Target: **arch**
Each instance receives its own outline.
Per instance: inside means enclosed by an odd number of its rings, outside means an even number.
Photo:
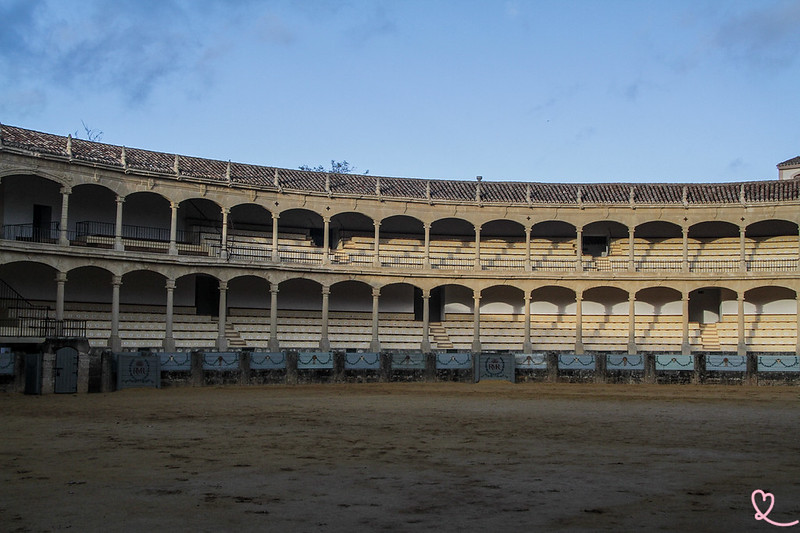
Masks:
[[[12,175],[4,177],[0,189],[0,203],[3,207],[2,212],[2,238],[10,240],[23,240],[37,242],[58,242],[62,204],[61,184],[51,179],[34,175]]]
[[[611,255],[612,246],[612,242],[621,239],[627,239],[629,232],[628,227],[622,223],[610,220],[604,220],[590,223],[583,226],[581,242],[581,250],[584,255],[589,255],[595,257]]]
[[[739,226],[730,222],[714,220],[716,221],[709,221],[699,222],[689,226],[688,233],[688,237],[694,239],[715,239],[727,237],[739,237]]]
[[[103,184],[85,183],[74,186],[69,197],[68,216],[68,230],[74,233],[76,239],[85,241],[88,235],[103,234],[113,236],[116,213],[116,192]]]
[[[522,315],[524,312],[524,290],[510,285],[502,285],[498,284],[481,289],[481,299],[480,310],[482,314],[515,315]]]
[[[682,316],[682,293],[678,290],[671,287],[647,287],[637,291],[635,294],[636,304],[636,315],[657,316],[663,316],[667,315]]]
[[[329,307],[330,311],[371,313],[372,307],[372,287],[365,282],[356,280],[338,281],[330,286],[330,294]]]
[[[321,247],[324,242],[324,224],[322,215],[314,211],[302,208],[292,208],[280,213],[279,228],[279,232],[296,234],[299,237],[304,236],[312,242],[314,246]]]
[[[586,289],[582,294],[583,304],[582,311],[584,315],[601,315],[605,316],[620,315],[628,316],[628,291],[617,287],[609,286],[597,286]]]
[[[733,309],[737,309],[737,293],[730,289],[720,287],[708,286],[703,286],[690,291],[689,294],[689,321],[701,324],[712,324],[720,322],[724,313],[731,309],[731,300],[733,303]],[[730,313],[726,314],[738,314],[738,312]]]
[[[798,236],[798,224],[787,220],[777,219],[763,220],[749,224],[746,228],[746,237],[751,238],[762,238],[780,236],[792,236],[796,239]]]
[[[122,234],[123,238],[128,238],[140,240],[147,240],[168,242],[171,222],[171,215],[170,200],[161,194],[151,191],[137,191],[126,196],[123,203]]]
[[[422,235],[424,236],[424,224],[422,220],[411,215],[392,215],[380,220],[381,224],[381,233],[388,233],[386,234],[396,233]]]
[[[349,248],[350,240],[355,236],[368,238],[370,242],[374,244],[374,220],[365,214],[349,211],[339,213],[331,217],[329,225],[329,241],[332,249],[339,248]]]
[[[162,306],[166,306],[166,292],[165,288],[166,276],[159,272],[153,270],[137,269],[126,272],[122,277],[122,284],[120,287],[120,304],[143,306],[153,305]]]
[[[47,305],[53,309],[56,298],[56,277],[58,270],[54,267],[43,262],[35,261],[14,261],[0,264],[0,279],[24,298],[37,305]]]
[[[577,235],[576,226],[571,223],[559,220],[545,220],[534,224],[531,229],[531,238],[560,239],[575,239]]]
[[[679,224],[667,221],[659,220],[640,223],[634,227],[634,236],[638,238],[654,241],[659,241],[674,238],[682,238],[682,228]]]
[[[475,231],[473,223],[461,218],[451,217],[444,217],[436,220],[432,222],[430,231],[431,239],[442,240],[458,240],[459,236],[462,240],[471,237],[474,239]]]
[[[247,314],[249,310],[265,310],[269,308],[270,298],[270,284],[266,278],[250,274],[244,274],[228,279],[226,301],[231,316],[242,313]]]
[[[531,291],[531,314],[552,315],[562,315],[567,314],[574,315],[576,308],[576,291],[568,287],[553,285],[545,285],[537,288]]]
[[[490,238],[505,239],[522,237],[524,240],[525,230],[525,226],[521,223],[513,220],[505,219],[495,219],[484,223],[481,230],[481,238],[492,239]]]
[[[103,267],[87,265],[73,268],[67,272],[67,281],[65,285],[65,302],[81,302],[107,304],[111,305],[112,287],[111,280],[114,273]]]

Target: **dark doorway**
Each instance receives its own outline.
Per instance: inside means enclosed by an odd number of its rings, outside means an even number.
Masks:
[[[608,255],[608,238],[605,236],[583,236],[582,241],[582,253],[585,255],[589,255],[593,257],[604,257]]]
[[[442,322],[442,287],[437,287],[432,289],[430,293],[430,322]]]
[[[47,205],[42,205],[34,204],[33,209],[33,239],[36,241],[51,238],[50,231],[52,219],[52,207]]]
[[[195,306],[197,315],[204,315],[217,316],[219,311],[219,283],[217,279],[212,276],[201,274],[197,274],[195,278],[196,282],[195,287]]]

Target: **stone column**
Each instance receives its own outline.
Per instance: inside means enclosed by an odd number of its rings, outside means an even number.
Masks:
[[[474,265],[475,270],[482,270],[481,263],[480,240],[481,225],[476,224],[474,227],[475,231],[475,267]]]
[[[123,211],[124,197],[120,196],[117,196],[116,201],[116,209],[115,232],[114,250],[121,251],[125,249],[122,242],[122,231]]]
[[[270,334],[268,347],[271,352],[276,352],[280,349],[277,330],[278,322],[278,296],[279,288],[278,283],[272,282],[270,285]]]
[[[682,272],[689,272],[688,255],[688,227],[684,225],[682,228]]]
[[[323,217],[323,239],[322,260],[322,264],[328,264],[330,257],[330,217]]]
[[[328,334],[329,318],[329,301],[330,287],[323,285],[322,288],[322,321],[321,328],[320,351],[330,351],[330,343]]]
[[[628,270],[635,273],[635,228],[629,228],[629,261]]]
[[[271,260],[276,263],[279,261],[278,244],[278,234],[279,218],[279,214],[272,212],[272,239]]]
[[[380,257],[379,253],[380,247],[380,230],[381,222],[375,219],[374,224],[374,249],[373,264],[376,266],[380,266]]]
[[[56,303],[56,320],[63,320],[64,316],[65,284],[67,280],[67,273],[58,271],[55,280],[57,284]]]
[[[219,283],[219,300],[218,323],[218,338],[216,347],[218,351],[227,351],[227,339],[225,334],[226,324],[226,317],[227,305],[226,301],[227,287],[227,282],[220,280]]]
[[[220,259],[228,259],[229,255],[227,246],[228,226],[228,217],[230,210],[229,208],[221,208],[222,216],[222,229],[220,251]]]
[[[429,338],[429,328],[430,310],[429,306],[430,300],[430,289],[422,289],[423,307],[423,326],[421,346],[421,351],[428,354],[431,350],[431,346]],[[800,312],[798,312],[798,322],[800,325]],[[800,340],[798,340],[798,344],[800,347]],[[800,308],[800,303],[798,305]]]
[[[575,344],[575,353],[579,355],[584,353],[584,350],[582,336],[582,290],[576,290],[576,306],[575,319],[576,323]]]
[[[524,264],[525,271],[530,272],[532,271],[531,254],[531,227],[527,226],[525,228],[526,248],[526,252]]]
[[[480,301],[481,299],[480,290],[475,289],[474,292],[473,326],[473,333],[472,352],[476,354],[481,353],[480,330]]]
[[[430,235],[431,223],[424,223],[424,268],[431,268],[430,255]]]
[[[746,252],[745,254],[746,246],[746,229],[744,226],[740,226],[739,231],[740,252],[739,267],[739,272],[746,272],[747,268],[746,263]]]
[[[177,215],[179,204],[175,202],[170,202],[171,213],[170,232],[170,238],[168,254],[172,255],[178,255],[177,242]]]
[[[372,294],[373,298],[372,305],[372,339],[370,345],[370,351],[376,353],[380,352],[381,347],[379,337],[379,304],[380,288],[372,288]]]
[[[68,215],[69,197],[71,193],[71,187],[65,186],[61,188],[62,199],[61,216],[59,231],[59,243],[61,246],[65,246],[69,245],[68,232],[67,234],[68,224]]]
[[[628,354],[637,354],[637,348],[635,340],[635,327],[636,323],[635,316],[635,292],[631,291],[629,294],[628,326]]]
[[[582,226],[580,227],[576,227],[576,272],[583,272],[582,253]]]
[[[531,297],[530,292],[526,288],[524,296],[524,305],[523,309],[524,315],[524,329],[523,352],[527,353],[531,353],[533,349],[532,347],[531,334],[531,316],[530,312],[531,302]]]
[[[744,308],[745,296],[744,291],[740,289],[737,295],[737,336],[738,340],[737,345],[737,355],[746,355],[747,351],[747,346],[745,336],[745,325]]]
[[[120,302],[120,287],[122,283],[122,276],[112,276],[112,300],[111,323],[111,333],[109,339],[109,349],[113,352],[121,352],[121,340],[119,336],[119,324]]]
[[[176,285],[176,281],[173,279],[167,279],[165,289],[166,287],[166,311],[165,334],[163,345],[164,350],[168,352],[172,352],[176,349],[173,331],[174,296],[174,292]]]
[[[682,344],[681,351],[683,355],[691,355],[691,346],[689,338],[689,292],[682,292]]]

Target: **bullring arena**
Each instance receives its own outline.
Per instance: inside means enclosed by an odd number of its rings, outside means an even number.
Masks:
[[[174,529],[221,530],[486,529],[624,530],[643,527],[716,531],[758,527],[750,497],[757,488],[775,494],[774,520],[800,518],[796,440],[800,337],[800,157],[778,164],[778,180],[719,184],[569,184],[431,180],[303,171],[213,160],[102,144],[3,125],[0,129],[0,313],[0,385],[4,390],[3,487],[0,518],[11,530]]]

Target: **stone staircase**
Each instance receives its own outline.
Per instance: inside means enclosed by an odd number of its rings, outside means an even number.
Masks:
[[[440,323],[431,323],[429,331],[432,343],[437,349],[441,350],[452,349],[453,345],[449,338],[446,328]]]
[[[225,336],[227,340],[228,346],[228,350],[233,351],[241,350],[246,346],[246,342],[242,338],[239,333],[232,324],[226,322],[225,327]]]
[[[719,337],[716,323],[709,323],[707,324],[700,324],[700,337],[703,351],[720,351],[720,346]]]

